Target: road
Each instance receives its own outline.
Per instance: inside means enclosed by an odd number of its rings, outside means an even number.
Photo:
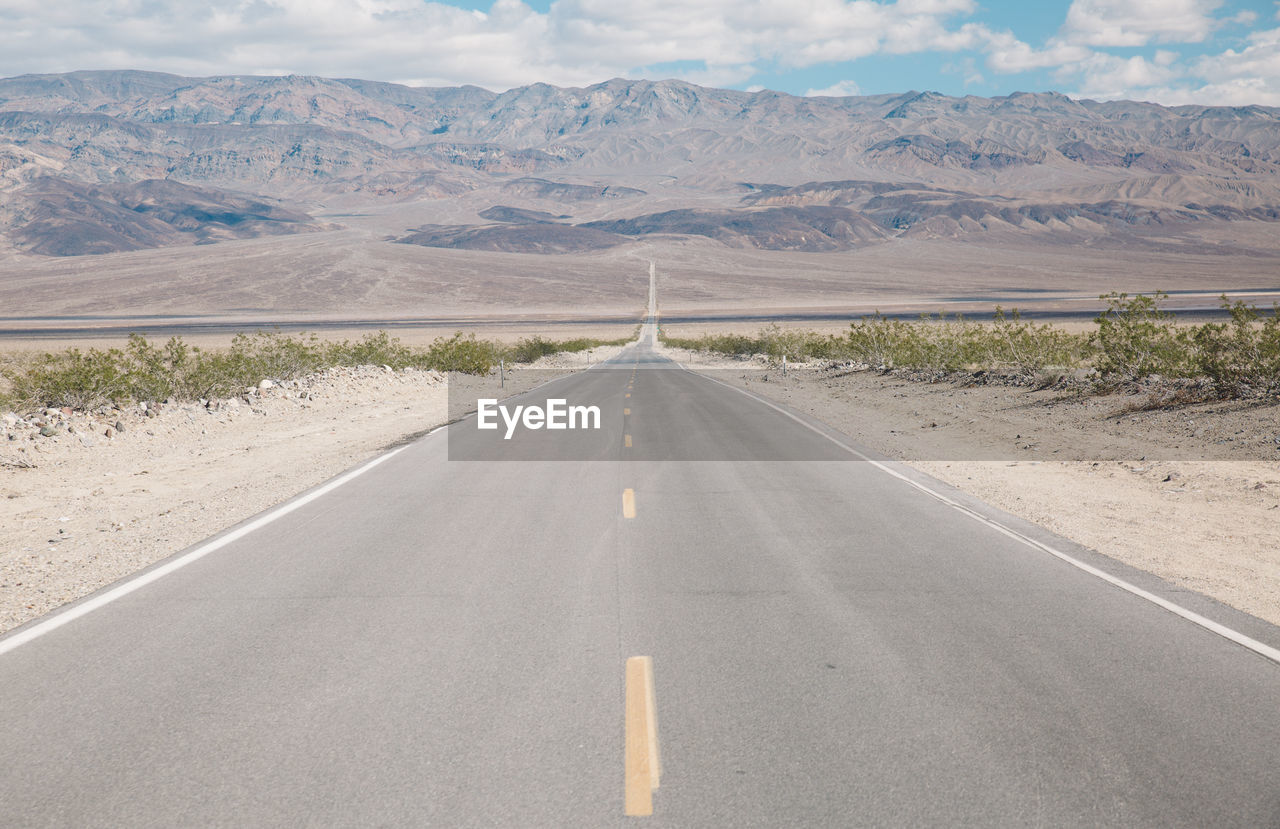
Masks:
[[[6,826],[677,826],[1280,826],[1280,663],[1047,551],[1057,551],[1225,623],[1274,649],[1280,630],[1136,574],[854,448],[831,430],[671,364],[652,349],[653,321],[617,360],[547,384],[513,402],[588,401],[602,408],[599,430],[520,430],[508,441],[467,419],[384,456],[372,465],[161,565],[160,570],[0,638],[0,823]],[[635,655],[652,658],[662,775],[648,818],[624,816],[624,662]]]
[[[437,330],[444,336],[461,329],[506,328],[554,330],[561,327],[604,326],[629,326],[635,319],[630,314],[544,315],[515,314],[418,317],[312,318],[276,318],[211,315],[126,315],[0,316],[0,338],[57,340],[122,337],[135,332],[149,337],[225,335],[256,331],[308,332]],[[1022,319],[1091,322],[1106,308],[1095,296],[1017,292],[892,301],[892,296],[880,303],[862,306],[834,306],[807,310],[783,307],[770,312],[687,310],[664,315],[668,324],[785,323],[846,323],[858,318],[879,314],[887,319],[918,320],[921,315],[960,314],[973,319],[989,318],[995,306],[1019,309]],[[1230,319],[1219,302],[1222,293],[1263,309],[1280,301],[1280,292],[1244,288],[1208,290],[1172,290],[1163,305],[1187,323]]]

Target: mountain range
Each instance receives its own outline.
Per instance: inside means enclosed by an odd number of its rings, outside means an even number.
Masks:
[[[838,98],[710,89],[679,81],[614,80],[581,89],[534,84],[497,94],[477,87],[419,88],[372,81],[291,76],[190,78],[150,72],[113,71],[24,76],[0,80],[0,242],[31,255],[78,255],[334,228],[348,212],[414,205],[413,226],[387,225],[388,240],[420,245],[561,254],[627,244],[648,238],[705,237],[728,246],[835,253],[920,236],[1130,244],[1244,222],[1280,222],[1280,110],[1263,107],[1165,107],[1149,103],[1076,100],[1054,93],[1018,93],[1000,98],[950,97],[929,92]]]

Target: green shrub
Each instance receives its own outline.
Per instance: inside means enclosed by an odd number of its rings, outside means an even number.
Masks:
[[[355,343],[346,340],[329,344],[325,349],[324,362],[329,365],[355,366],[364,365],[386,365],[396,370],[417,364],[412,350],[384,331],[367,334]]]
[[[131,334],[124,349],[73,349],[20,361],[6,361],[0,368],[0,406],[26,410],[48,407],[69,407],[82,410],[129,402],[172,399],[193,400],[232,396],[266,379],[289,380],[333,366],[387,365],[397,369],[411,366],[472,373],[488,373],[501,350],[497,344],[461,334],[436,340],[428,349],[411,349],[383,332],[369,334],[355,342],[322,343],[315,335],[288,336],[277,331],[235,335],[228,350],[204,351],[173,337],[162,346],[153,345],[140,335]]]
[[[661,337],[664,343],[674,346],[735,356],[766,355],[776,360],[784,356],[795,361],[814,359],[848,360],[884,369],[902,369],[950,372],[968,368],[1007,371],[1029,376],[1047,366],[1072,367],[1080,364],[1090,353],[1089,337],[1060,331],[1048,325],[1036,325],[1022,320],[1016,310],[1009,313],[998,307],[992,324],[975,323],[958,316],[949,320],[939,317],[924,317],[912,322],[887,318],[879,313],[852,322],[845,337],[793,330],[783,330],[775,325],[761,331],[757,337],[738,335],[706,335],[696,338]]]
[[[660,332],[660,338],[663,343],[673,347],[704,351],[732,356],[748,356],[765,352],[765,348],[762,339],[733,334],[705,335],[695,338],[685,338],[669,337]]]
[[[1209,379],[1219,397],[1238,397],[1253,389],[1268,393],[1280,392],[1280,307],[1274,308],[1271,316],[1263,321],[1257,309],[1240,301],[1233,303],[1223,294],[1221,304],[1231,317],[1228,323],[1206,323],[1192,330],[1191,338],[1195,345],[1194,373]]]
[[[124,368],[125,356],[119,349],[100,350],[91,348],[86,354],[76,348],[65,352],[45,354],[37,358],[21,372],[9,375],[10,390],[9,395],[19,408],[25,409],[70,407],[77,409],[90,409],[128,399],[128,378]]]
[[[459,332],[450,337],[437,339],[426,349],[410,348],[385,332],[369,333],[359,340],[323,343],[314,335],[289,336],[275,331],[236,335],[226,350],[203,351],[173,337],[163,346],[155,346],[138,334],[131,335],[124,349],[70,351],[46,354],[27,360],[6,360],[0,368],[0,405],[20,409],[67,406],[82,409],[142,400],[194,400],[231,396],[266,379],[285,381],[334,366],[385,365],[399,370],[408,366],[486,375],[501,358],[528,360],[549,354],[626,343],[629,339],[610,341],[582,338],[558,342],[535,337],[521,341],[512,349]]]
[[[847,335],[848,347],[847,355],[850,359],[878,368],[892,368],[899,364],[907,354],[901,346],[912,336],[911,326],[904,321],[885,318],[877,311],[873,317],[864,317],[850,324],[850,330]]]
[[[461,332],[456,332],[452,337],[436,339],[427,350],[421,362],[424,367],[443,372],[453,371],[471,374],[488,374],[500,358],[500,347],[493,342],[477,340],[474,334],[465,335]]]
[[[997,305],[992,325],[984,329],[986,335],[983,340],[986,345],[981,361],[995,367],[1008,367],[1019,374],[1029,376],[1050,367],[1073,368],[1083,363],[1091,354],[1091,337],[1084,335],[1073,335],[1047,324],[1038,325],[1022,320],[1016,308],[1006,315],[1003,308]]]
[[[269,332],[259,331],[252,334],[238,334],[233,338],[230,351],[234,358],[233,363],[243,369],[251,382],[253,377],[278,381],[289,380],[318,370],[325,365],[325,347],[314,334],[303,334],[296,338],[274,331]]]
[[[520,340],[506,351],[504,358],[514,362],[521,362],[528,363],[533,362],[540,358],[562,350],[554,341],[546,340],[539,336],[535,336],[531,338],[524,338]]]
[[[1096,336],[1100,351],[1096,366],[1099,374],[1108,379],[1124,382],[1137,380],[1157,374],[1168,377],[1183,377],[1189,375],[1194,365],[1191,337],[1188,331],[1176,329],[1173,322],[1174,315],[1158,307],[1169,296],[1163,292],[1130,297],[1125,293],[1113,293],[1099,297],[1107,303],[1107,309],[1095,319],[1098,329]]]

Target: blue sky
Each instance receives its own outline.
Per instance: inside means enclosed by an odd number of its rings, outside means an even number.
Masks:
[[[497,91],[536,81],[578,87],[613,77],[680,78],[707,85],[742,89],[769,88],[796,94],[868,94],[930,89],[950,94],[1000,95],[1015,91],[1057,90],[1077,97],[1149,99],[1163,103],[1280,104],[1280,3],[1270,0],[683,0],[622,3],[617,0],[457,0],[58,0],[0,0],[0,31],[7,32],[0,53],[0,75],[110,68],[139,68],[193,75],[294,73],[368,78],[422,85],[477,84]]]

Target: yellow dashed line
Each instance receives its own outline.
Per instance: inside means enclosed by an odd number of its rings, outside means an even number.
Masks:
[[[623,517],[629,519],[634,519],[636,516],[636,511],[635,494],[633,489],[628,488],[623,490],[622,499]]]
[[[632,439],[631,435],[627,434],[624,437],[625,448],[632,448]]]
[[[628,416],[632,413],[630,408],[624,408],[624,416]]]
[[[629,816],[649,816],[653,814],[652,792],[659,788],[661,772],[657,730],[656,699],[651,658],[647,656],[627,658],[625,669],[625,814]]]

